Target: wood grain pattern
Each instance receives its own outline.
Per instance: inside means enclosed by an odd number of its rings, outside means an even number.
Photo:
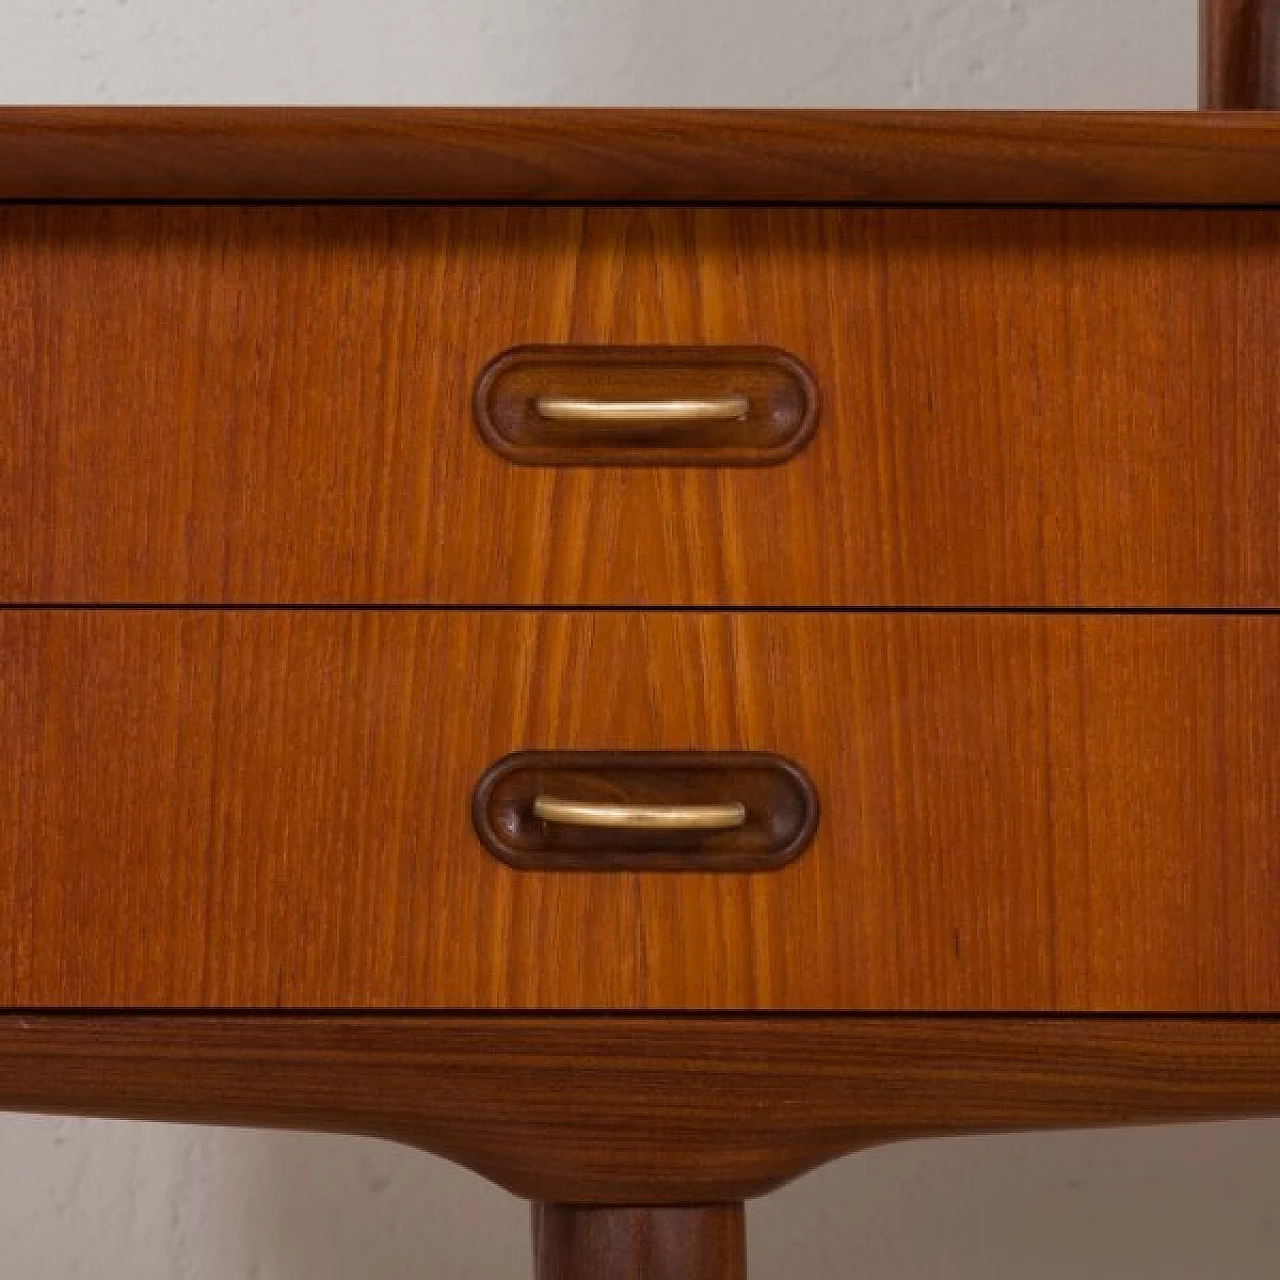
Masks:
[[[540,202],[708,202],[1267,205],[1280,203],[1280,121],[1200,113],[421,109],[0,107],[0,200],[364,200]]]
[[[525,1198],[588,1204],[656,1205],[725,1202],[759,1195],[831,1159],[880,1143],[942,1135],[1112,1126],[1280,1115],[1280,1021],[1222,1020],[787,1017],[698,1018],[450,1016],[272,1017],[10,1015],[0,1016],[0,1106],[12,1110],[352,1133],[409,1143],[468,1166]]]
[[[0,612],[0,722],[8,765],[0,775],[0,1004],[8,1006],[948,1010],[1272,1013],[1280,1008],[1280,621],[1274,617],[969,615],[76,611]],[[764,874],[518,873],[485,853],[470,827],[470,796],[485,768],[513,749],[696,750],[776,751],[810,772],[824,812],[814,845],[788,868]]]
[[[745,1218],[742,1205],[646,1209],[535,1204],[533,1226],[536,1280],[747,1280]]]
[[[1273,0],[1201,0],[1201,30],[1202,52],[1201,103],[1212,110],[1274,110],[1280,107],[1280,4]]]
[[[1280,216],[1267,212],[841,210],[30,208],[0,211],[0,600],[22,602],[912,606],[1277,607],[1280,599],[1280,416],[1271,354],[1280,324]],[[483,444],[471,418],[474,382],[494,354],[524,343],[773,345],[796,353],[817,375],[821,421],[810,447],[782,466],[750,471],[511,467]]]

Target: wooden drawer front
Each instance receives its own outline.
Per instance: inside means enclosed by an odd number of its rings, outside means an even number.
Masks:
[[[0,774],[0,1003],[11,1006],[468,1006],[1280,1012],[1280,621],[1265,617],[607,614],[30,610],[0,613],[0,722],[7,766]],[[777,752],[808,770],[822,803],[816,843],[781,871],[752,874],[515,871],[483,850],[469,824],[472,789],[491,763],[516,749],[694,750]]]
[[[1280,214],[1264,211],[1151,211],[106,207],[6,207],[0,218],[0,597],[11,602],[1152,606],[1273,607],[1280,604],[1280,399],[1275,388],[1275,339],[1280,330]],[[770,345],[792,353],[815,374],[822,404],[814,440],[789,462],[757,469],[542,468],[512,465],[484,444],[472,421],[473,386],[491,357],[522,344]]]

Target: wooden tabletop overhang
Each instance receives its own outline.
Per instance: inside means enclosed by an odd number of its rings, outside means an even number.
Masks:
[[[1131,113],[512,109],[0,107],[0,201],[711,203],[1225,206],[1280,206],[1280,112]]]

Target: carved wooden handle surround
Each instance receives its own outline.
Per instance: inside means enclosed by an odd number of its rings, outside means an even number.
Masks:
[[[547,466],[771,466],[787,461],[807,445],[817,424],[817,386],[811,373],[798,359],[781,350],[730,346],[676,347],[620,346],[520,347],[497,356],[480,376],[475,397],[476,420],[483,439],[501,456],[515,464]]]
[[[520,870],[761,872],[781,868],[801,855],[814,836],[818,820],[818,797],[812,782],[798,766],[780,757],[761,753],[529,752],[509,756],[488,770],[475,791],[472,813],[476,835],[495,857]]]

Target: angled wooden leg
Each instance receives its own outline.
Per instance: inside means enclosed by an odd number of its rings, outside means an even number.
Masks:
[[[683,1208],[595,1208],[536,1203],[532,1212],[536,1280],[746,1280],[745,1214],[740,1204]]]

